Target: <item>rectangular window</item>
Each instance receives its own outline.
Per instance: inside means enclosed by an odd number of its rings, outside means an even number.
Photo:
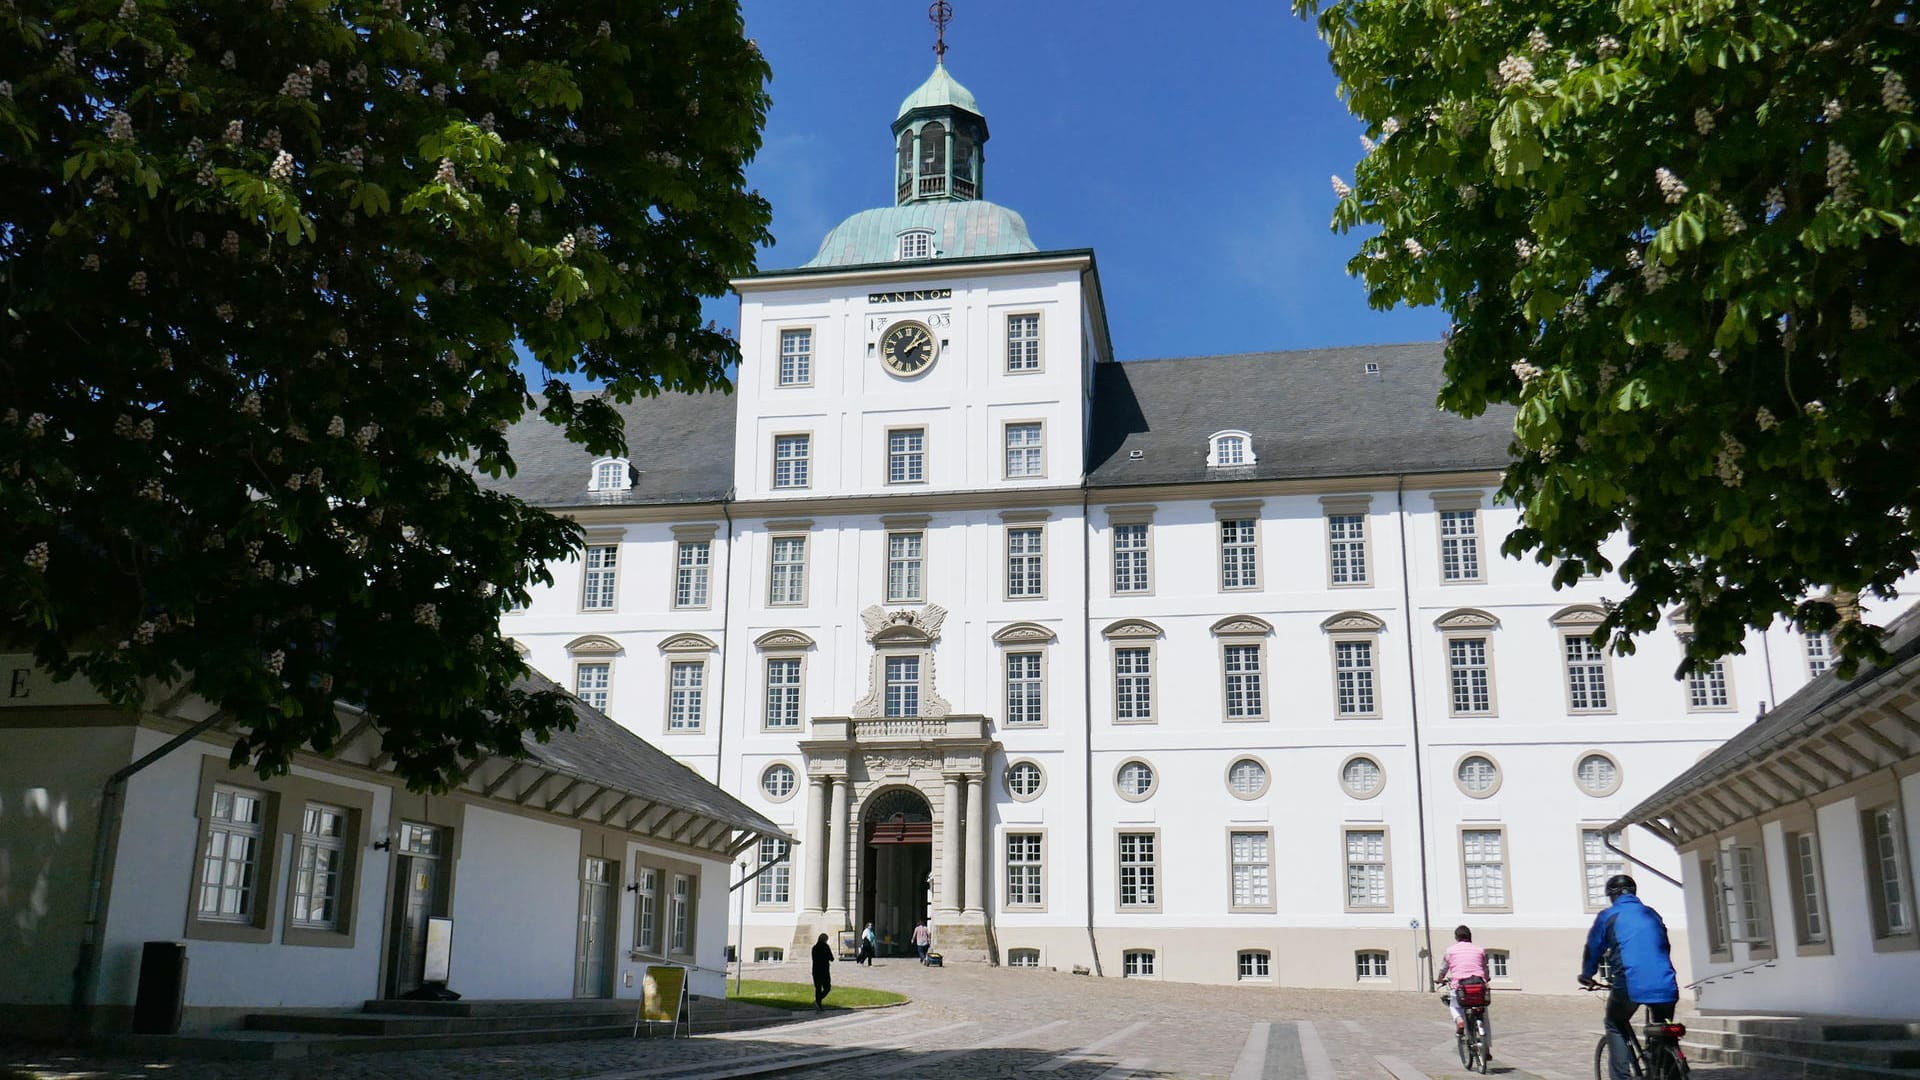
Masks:
[[[643,952],[656,952],[658,947],[657,905],[658,901],[658,870],[643,868],[638,871],[636,909],[636,948]]]
[[[1477,509],[1458,509],[1439,511],[1441,543],[1442,581],[1478,581],[1481,577],[1477,528]]]
[[[1014,314],[1007,317],[1007,371],[1012,372],[1036,371],[1040,369],[1040,318],[1038,314]]]
[[[1486,963],[1489,980],[1504,980],[1510,978],[1510,954],[1503,950],[1486,950]]]
[[[1156,954],[1150,950],[1126,950],[1123,954],[1123,978],[1136,978],[1153,977],[1156,973]]]
[[[1043,701],[1042,657],[1039,652],[1008,652],[1006,656],[1006,722],[1010,725],[1039,725],[1044,722]]]
[[[1007,557],[1007,594],[1009,598],[1036,598],[1044,596],[1043,531],[1040,527],[1022,527],[1006,529]]]
[[[784,963],[785,955],[784,949],[777,947],[756,947],[754,954],[754,963],[759,964],[777,964]]]
[[[1005,436],[1006,476],[1012,478],[1043,477],[1042,436],[1042,425],[1037,423],[1006,424]]]
[[[252,922],[256,913],[255,899],[263,834],[264,795],[256,791],[215,785],[207,819],[208,836],[197,912],[201,920],[240,923]]]
[[[1695,710],[1730,708],[1729,688],[1724,659],[1715,659],[1705,670],[1690,670],[1686,677],[1689,708]]]
[[[778,489],[787,488],[806,488],[809,484],[810,448],[810,435],[797,434],[776,436],[774,440],[774,487]]]
[[[791,900],[790,888],[791,868],[789,859],[789,842],[779,838],[762,838],[758,845],[759,866],[769,868],[761,870],[756,880],[757,890],[756,903],[763,906],[780,906],[789,904]]]
[[[924,429],[904,429],[887,432],[887,480],[888,484],[917,484],[925,481],[926,434]]]
[[[1764,948],[1771,937],[1765,892],[1766,888],[1760,850],[1756,844],[1737,844],[1722,850],[1722,878],[1727,884],[1728,924],[1733,928],[1735,940]]]
[[[1458,715],[1485,714],[1492,712],[1488,658],[1488,641],[1484,638],[1451,638],[1447,640],[1452,713]]]
[[[1349,829],[1345,831],[1346,853],[1347,904],[1348,909],[1386,909],[1390,907],[1386,851],[1386,833],[1384,829]]]
[[[770,552],[769,604],[775,606],[797,606],[805,603],[806,556],[806,536],[777,536],[772,538]]]
[[[1887,937],[1909,934],[1914,931],[1913,903],[1904,836],[1898,804],[1870,809],[1864,813],[1865,851],[1876,937]]]
[[[1114,580],[1113,589],[1115,593],[1143,593],[1149,590],[1148,547],[1148,525],[1143,523],[1113,525],[1113,564]]]
[[[575,669],[576,681],[575,694],[581,701],[603,713],[608,712],[610,681],[610,662],[578,663]]]
[[[1253,589],[1258,587],[1256,535],[1256,522],[1251,519],[1220,520],[1221,589]]]
[[[1265,951],[1240,951],[1237,958],[1237,976],[1240,981],[1259,980],[1271,979],[1271,967],[1270,954]]]
[[[593,545],[587,547],[585,555],[585,568],[581,606],[583,610],[612,610],[615,606],[617,545]]]
[[[1036,908],[1042,906],[1042,836],[1038,833],[1007,833],[1006,838],[1006,902],[1009,907],[1021,907]]]
[[[1703,887],[1703,906],[1710,952],[1723,957],[1731,951],[1727,926],[1725,896],[1718,857],[1713,854],[1700,859],[1699,866]]]
[[[766,660],[766,705],[765,726],[770,729],[797,729],[800,725],[802,692],[801,677],[801,659],[797,657],[773,657]]]
[[[345,809],[309,803],[303,810],[302,830],[296,861],[293,895],[292,925],[305,929],[337,930],[339,926],[340,886],[344,870],[347,815]]]
[[[712,541],[706,540],[677,542],[675,595],[674,606],[678,608],[703,608],[708,606]]]
[[[1822,871],[1816,832],[1809,830],[1787,834],[1787,848],[1794,886],[1795,913],[1800,944],[1822,944],[1828,941]]]
[[[1365,515],[1357,513],[1328,514],[1327,520],[1330,563],[1330,582],[1334,585],[1365,585],[1369,579],[1366,555]]]
[[[1158,904],[1157,883],[1157,835],[1152,833],[1120,833],[1118,837],[1118,866],[1119,906],[1124,909],[1156,908]]]
[[[919,603],[923,599],[924,534],[919,532],[896,532],[887,534],[888,551],[886,597],[889,603]]]
[[[1114,651],[1115,679],[1115,717],[1117,721],[1147,721],[1152,719],[1151,648],[1119,648]]]
[[[889,656],[885,660],[884,715],[888,717],[916,717],[920,715],[920,658],[916,656]]]
[[[1377,713],[1373,641],[1356,640],[1334,642],[1336,677],[1337,713],[1341,716],[1365,716]]]
[[[1592,913],[1608,908],[1610,901],[1605,892],[1606,881],[1614,875],[1627,873],[1625,859],[1607,847],[1608,840],[1618,847],[1622,838],[1619,833],[1608,833],[1604,830],[1582,828],[1581,833],[1583,875],[1586,909]]]
[[[1570,709],[1574,712],[1607,710],[1610,706],[1610,696],[1607,677],[1607,667],[1604,654],[1591,642],[1587,630],[1563,634]]]
[[[688,876],[675,874],[673,878],[673,891],[670,901],[670,951],[683,954],[690,952],[691,940],[690,932],[692,889],[691,880]]]
[[[1223,648],[1226,714],[1229,719],[1256,719],[1264,716],[1264,700],[1261,667],[1261,648],[1257,645],[1228,645]]]
[[[1834,658],[1832,641],[1829,635],[1823,632],[1808,632],[1803,634],[1803,644],[1809,678],[1817,678],[1832,667]]]
[[[1471,910],[1504,909],[1508,907],[1506,864],[1504,856],[1504,833],[1497,829],[1469,829],[1461,833],[1465,885],[1466,909]]]
[[[807,385],[811,383],[812,333],[810,329],[790,329],[781,331],[779,373],[779,386]]]
[[[1361,981],[1389,979],[1388,966],[1388,955],[1387,951],[1371,950],[1363,950],[1355,953],[1356,978]]]
[[[701,661],[678,661],[670,664],[670,701],[668,731],[692,732],[701,730],[703,725],[704,683],[705,663]]]
[[[1272,905],[1270,854],[1270,835],[1266,832],[1237,832],[1230,833],[1232,907],[1269,909]]]

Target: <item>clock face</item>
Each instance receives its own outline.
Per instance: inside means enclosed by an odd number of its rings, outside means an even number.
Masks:
[[[933,363],[938,353],[938,341],[926,325],[914,321],[903,321],[889,328],[881,342],[882,359],[893,372],[905,375],[919,374]]]

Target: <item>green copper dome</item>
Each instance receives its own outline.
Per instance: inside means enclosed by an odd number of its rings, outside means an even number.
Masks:
[[[901,119],[917,109],[950,107],[957,108],[979,115],[980,110],[975,97],[948,74],[943,64],[937,64],[935,70],[929,78],[903,101],[896,118]]]
[[[942,258],[1030,253],[1037,250],[1019,213],[983,200],[920,202],[868,210],[854,214],[831,231],[807,267],[850,266],[901,262],[900,234],[922,231],[932,232],[929,260],[937,263]]]

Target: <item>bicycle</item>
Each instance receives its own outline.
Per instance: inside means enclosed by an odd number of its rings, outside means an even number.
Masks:
[[[1642,1080],[1688,1080],[1690,1072],[1680,1041],[1686,1033],[1685,1025],[1672,1021],[1648,1021],[1637,1031],[1630,1021],[1626,1026],[1626,1041],[1631,1075]],[[1609,1059],[1610,1039],[1604,1031],[1596,1046],[1594,1058],[1594,1080],[1609,1080],[1611,1073]],[[1595,982],[1585,988],[1589,991],[1609,991],[1611,984]]]
[[[1460,1002],[1465,1025],[1456,1030],[1456,1046],[1462,1065],[1469,1071],[1477,1071],[1485,1075],[1489,1070],[1491,1057],[1491,1039],[1487,1013],[1488,989],[1484,983],[1462,983]],[[1442,1003],[1450,1005],[1452,995],[1451,991],[1441,994]]]

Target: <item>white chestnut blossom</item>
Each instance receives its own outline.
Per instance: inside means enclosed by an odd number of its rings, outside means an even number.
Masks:
[[[234,70],[237,66],[237,59],[234,51],[229,49],[224,52],[220,61],[220,65],[223,69],[230,70]]]
[[[1619,55],[1622,51],[1622,45],[1618,38],[1611,35],[1601,35],[1595,42],[1596,53],[1602,60]]]
[[[440,621],[436,605],[429,603],[425,603],[415,606],[413,617],[416,623],[430,628],[437,629]]]
[[[1551,46],[1550,40],[1542,29],[1536,27],[1528,33],[1528,48],[1536,56],[1546,53]]]
[[[24,565],[37,572],[44,572],[50,560],[50,547],[48,542],[42,541],[37,543],[30,548],[23,559]]]
[[[263,657],[263,665],[271,674],[278,676],[282,674],[286,658],[284,651],[276,650]]]
[[[292,155],[287,151],[281,150],[277,155],[269,170],[269,177],[276,181],[285,182],[292,177],[295,165]]]
[[[1722,214],[1721,221],[1723,229],[1729,237],[1745,232],[1746,224],[1732,204],[1722,206]]]
[[[237,257],[240,250],[240,239],[236,231],[228,230],[225,234],[221,246],[221,253],[230,257]]]
[[[369,422],[355,432],[354,441],[357,447],[364,451],[369,447],[377,437],[380,431],[379,425]],[[377,526],[378,522],[377,516],[372,522]],[[376,509],[375,514],[379,514]]]
[[[1678,361],[1686,359],[1690,354],[1688,347],[1681,342],[1673,341],[1666,344],[1663,349],[1663,354],[1669,361]]]
[[[1464,207],[1470,208],[1477,204],[1481,194],[1477,186],[1472,184],[1460,184],[1456,190],[1456,195]]]
[[[236,410],[245,416],[256,417],[261,416],[263,405],[260,393],[253,391],[249,391],[243,398]]]
[[[1889,69],[1883,76],[1882,93],[1883,106],[1890,112],[1898,114],[1907,114],[1913,111],[1913,101],[1901,76]]]
[[[1368,136],[1362,133],[1359,137],[1363,150],[1363,154],[1372,154],[1377,148],[1377,144]]]
[[[434,182],[440,184],[452,187],[458,187],[458,179],[455,167],[450,159],[442,158],[439,163],[436,173]]]
[[[1865,330],[1869,325],[1869,319],[1865,311],[1857,306],[1852,306],[1849,313],[1849,323],[1852,330]]]
[[[300,68],[287,75],[279,91],[279,96],[305,100],[312,95],[313,81],[310,69]]]
[[[124,21],[132,21],[138,17],[139,11],[136,0],[124,0],[118,11],[118,17]]]
[[[1425,254],[1425,250],[1417,239],[1409,237],[1404,239],[1402,243],[1403,248],[1414,258],[1420,258]]]
[[[612,35],[612,28],[610,22],[606,20],[602,20],[599,24],[596,33],[597,40],[605,41],[610,39]]]
[[[1763,206],[1769,218],[1775,217],[1784,212],[1785,208],[1785,199],[1783,189],[1777,186],[1768,191],[1764,199]]]
[[[1688,192],[1687,186],[1670,170],[1664,167],[1656,168],[1655,179],[1668,204],[1678,204]]]
[[[229,122],[223,135],[223,141],[230,145],[238,145],[244,138],[245,120],[236,119]]]
[[[29,437],[38,437],[45,433],[49,418],[43,413],[36,412],[29,415],[25,421],[24,428]]]
[[[340,438],[345,436],[345,422],[341,416],[335,415],[330,419],[326,432],[329,437]]]
[[[1525,238],[1515,239],[1514,245],[1517,258],[1522,262],[1530,261],[1537,253],[1538,246],[1530,240]]]
[[[145,271],[137,271],[131,275],[128,284],[129,289],[137,295],[145,295],[148,290],[148,279]]]
[[[1401,123],[1397,117],[1390,116],[1381,123],[1382,139],[1393,137],[1401,128]]]
[[[1831,99],[1823,104],[1822,112],[1823,118],[1829,122],[1837,121],[1844,115],[1845,109],[1844,103],[1838,99]]]
[[[1722,447],[1716,459],[1715,474],[1728,487],[1738,487],[1745,476],[1739,464],[1745,452],[1745,448],[1729,434],[1722,433]]]
[[[485,70],[494,71],[498,69],[500,61],[500,53],[496,50],[489,50],[482,59],[482,65]]]
[[[110,141],[122,143],[132,142],[134,136],[131,116],[123,110],[114,110],[110,115],[110,123],[108,133],[108,137]]]
[[[1828,145],[1826,179],[1835,201],[1844,205],[1853,200],[1852,181],[1858,177],[1858,167],[1848,149],[1837,141]]]
[[[217,318],[224,322],[231,322],[234,317],[235,312],[233,306],[229,303],[223,302],[215,305],[214,312]]]
[[[1671,275],[1666,266],[1656,259],[1648,263],[1642,268],[1641,273],[1644,286],[1649,293],[1657,291],[1665,286],[1670,280]]]
[[[1808,402],[1804,407],[1804,412],[1808,415],[1816,418],[1823,417],[1827,411],[1826,407],[1822,401],[1818,400],[1814,400]]]
[[[563,259],[569,257],[574,253],[576,246],[575,238],[571,233],[562,237],[556,245],[554,250]]]
[[[1351,187],[1340,177],[1335,175],[1330,178],[1333,191],[1337,198],[1344,199],[1348,197],[1352,192]]]
[[[1511,370],[1523,385],[1529,384],[1544,375],[1544,371],[1538,367],[1525,360],[1520,360],[1511,365]]]
[[[1509,55],[1500,62],[1497,69],[1499,86],[1502,89],[1532,84],[1535,74],[1532,62],[1525,57],[1517,55]]]
[[[1705,107],[1698,107],[1694,113],[1694,123],[1699,134],[1703,136],[1710,135],[1716,126],[1716,122],[1713,113]]]
[[[1755,422],[1762,431],[1771,431],[1778,427],[1778,421],[1774,414],[1765,406],[1761,406],[1756,410]]]
[[[6,80],[0,80],[0,99],[11,100],[13,97],[13,90],[11,82]]]

